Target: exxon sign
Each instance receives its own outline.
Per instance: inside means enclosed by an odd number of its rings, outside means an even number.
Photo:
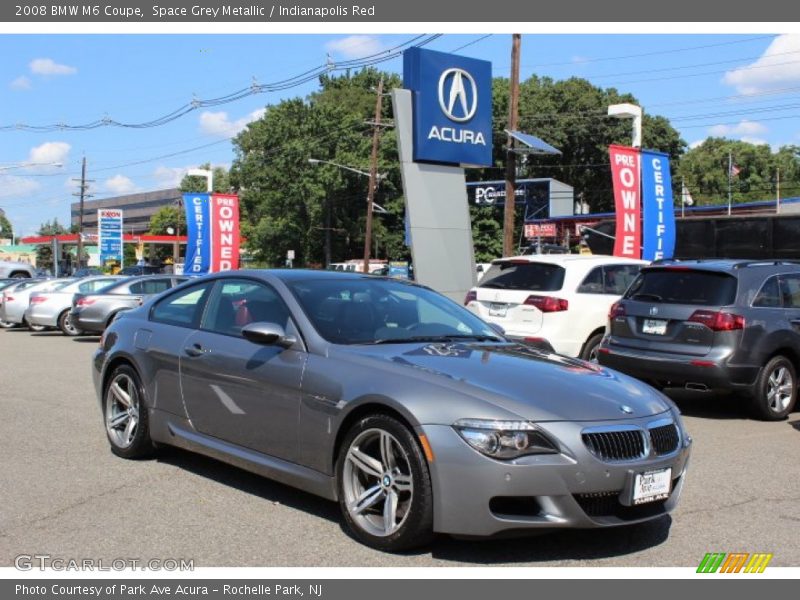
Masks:
[[[411,48],[404,53],[404,87],[413,92],[414,134],[414,161],[477,166],[492,166],[492,101],[491,62],[417,48]]]

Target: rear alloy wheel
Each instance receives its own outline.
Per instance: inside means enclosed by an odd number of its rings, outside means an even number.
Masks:
[[[346,524],[354,536],[364,544],[383,551],[396,552],[427,544],[432,538],[433,510],[431,481],[425,456],[411,431],[400,422],[386,415],[374,415],[361,420],[346,434],[337,463],[337,486],[340,505]]]
[[[105,389],[103,406],[107,436],[113,453],[120,457],[132,459],[141,458],[152,454],[154,447],[149,434],[148,417],[147,408],[143,400],[144,392],[138,375],[130,365],[121,365],[115,369],[109,378]]]
[[[604,336],[603,332],[590,337],[583,346],[580,357],[582,359],[590,362],[597,363],[599,358],[597,357],[600,344]]]
[[[11,329],[16,327],[17,325],[16,323],[0,320],[0,328],[5,329]]]
[[[74,324],[69,309],[67,309],[61,313],[58,319],[58,327],[66,336],[78,336],[84,332]]]
[[[40,325],[36,325],[32,324],[26,319],[24,319],[24,324],[30,331],[35,332],[40,332],[44,331],[47,327]]]
[[[757,417],[766,420],[780,420],[785,418],[792,410],[795,404],[797,395],[797,380],[795,368],[790,360],[783,356],[776,356],[771,359],[763,369],[757,382],[753,398],[753,408]]]

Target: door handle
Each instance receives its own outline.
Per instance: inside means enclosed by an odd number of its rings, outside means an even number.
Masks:
[[[199,357],[210,352],[206,349],[203,349],[201,345],[196,343],[192,345],[185,347],[184,351],[188,356],[193,357]]]

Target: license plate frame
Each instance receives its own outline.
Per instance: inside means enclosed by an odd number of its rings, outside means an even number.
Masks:
[[[650,335],[666,335],[668,321],[660,319],[644,319],[642,326],[642,333]]]
[[[489,303],[489,316],[496,317],[506,317],[508,309],[508,304],[504,303]]]
[[[634,475],[631,496],[631,501],[632,505],[641,505],[668,499],[672,491],[672,467],[657,469],[635,473]]]

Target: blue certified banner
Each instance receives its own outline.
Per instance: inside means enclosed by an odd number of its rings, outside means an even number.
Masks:
[[[119,209],[98,209],[98,242],[100,258],[100,264],[105,265],[106,261],[115,260],[121,263],[123,255],[123,211]]]
[[[210,224],[211,220],[210,199],[210,194],[205,193],[201,194],[185,193],[183,199],[186,214],[187,232],[187,241],[184,274],[201,275],[209,273],[211,262],[211,233]]]
[[[641,150],[641,159],[642,193],[643,215],[643,249],[642,258],[650,261],[673,257],[676,237],[676,229],[669,159],[669,154],[648,150]]]
[[[404,52],[404,87],[413,92],[414,148],[413,155],[415,161],[477,166],[492,166],[492,93],[491,62],[418,48],[410,48]]]

